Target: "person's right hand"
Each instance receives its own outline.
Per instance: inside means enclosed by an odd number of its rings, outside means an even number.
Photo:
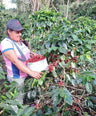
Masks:
[[[32,71],[31,75],[33,78],[38,79],[42,77],[41,74],[43,74],[43,72]]]

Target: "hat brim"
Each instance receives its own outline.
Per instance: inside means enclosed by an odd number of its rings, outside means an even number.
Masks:
[[[19,29],[14,29],[14,31],[21,31],[26,29],[24,28],[17,28]]]

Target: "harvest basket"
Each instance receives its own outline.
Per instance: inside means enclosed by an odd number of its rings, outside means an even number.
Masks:
[[[31,58],[26,61],[27,63],[27,65],[31,70],[40,72],[46,70],[48,70],[48,65],[46,57],[45,57],[41,55],[32,55]]]

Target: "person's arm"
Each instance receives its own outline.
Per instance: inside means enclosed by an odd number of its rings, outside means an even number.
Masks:
[[[5,57],[11,61],[17,68],[23,72],[28,74],[34,78],[38,79],[42,77],[41,76],[42,72],[39,72],[33,71],[30,69],[25,65],[18,59],[14,50],[10,50],[8,51],[7,51],[3,53]]]

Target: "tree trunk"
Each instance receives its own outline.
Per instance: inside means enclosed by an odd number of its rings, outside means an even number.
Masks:
[[[43,4],[47,7],[49,8],[50,6],[51,1],[49,0],[42,0],[42,4]]]
[[[69,6],[69,0],[67,2],[67,7],[66,16],[66,20],[68,18]]]
[[[58,14],[58,11],[54,5],[52,0],[51,2],[52,7]]]
[[[80,2],[80,0],[77,0],[77,4],[81,3]]]
[[[0,4],[2,5],[3,4],[3,0],[0,0]]]
[[[41,0],[29,0],[29,8],[31,12],[37,11],[41,9]]]
[[[65,5],[65,1],[63,0],[63,4],[64,10],[64,17],[66,14]]]
[[[19,0],[17,0],[17,12],[18,14],[21,10],[21,1]]]

